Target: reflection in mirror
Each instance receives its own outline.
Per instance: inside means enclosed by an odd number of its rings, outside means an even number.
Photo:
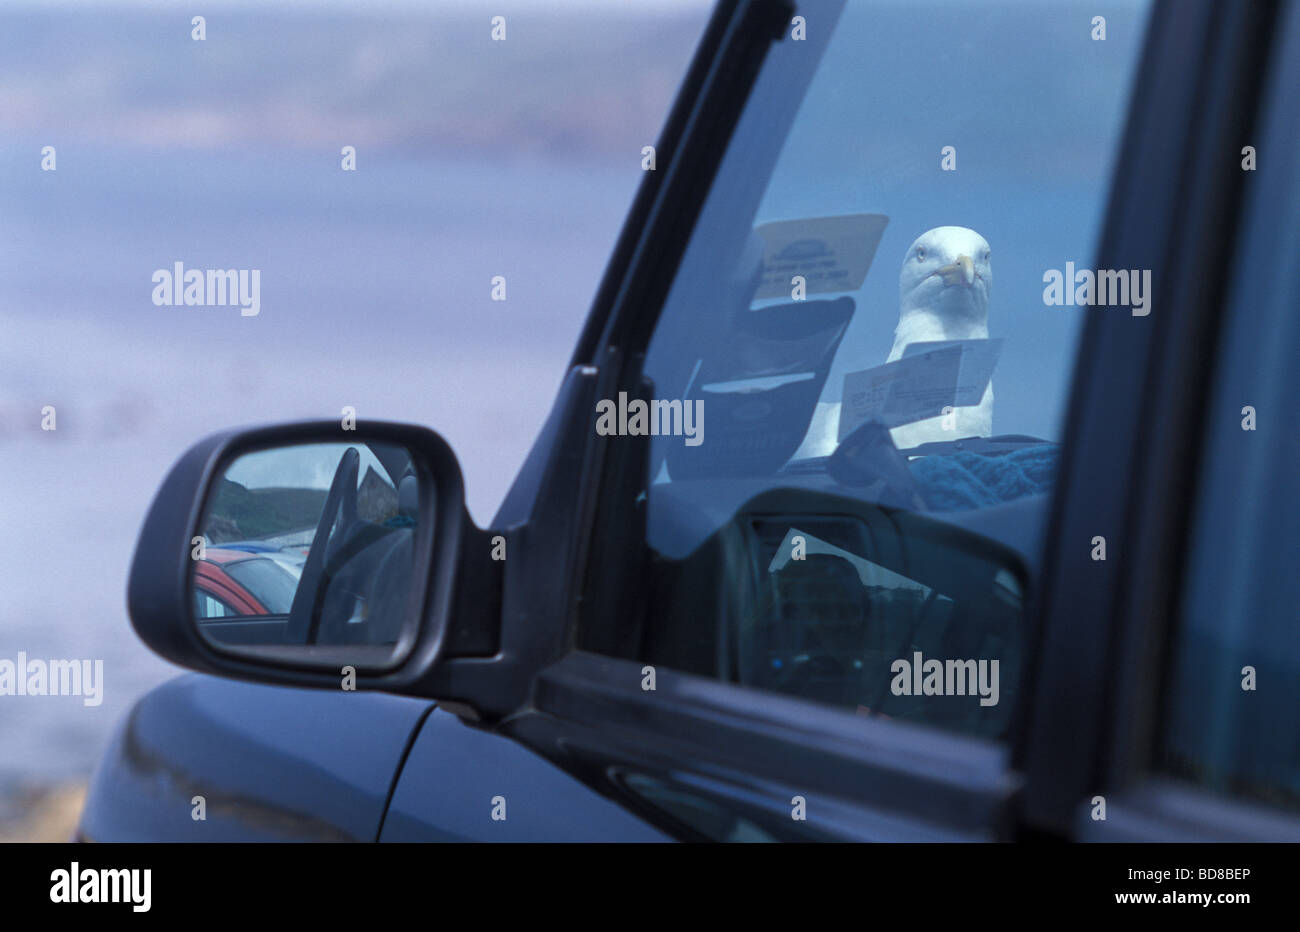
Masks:
[[[404,447],[372,442],[300,444],[245,453],[223,466],[209,491],[199,532],[192,542],[192,608],[199,631],[211,642],[222,645],[275,647],[367,645],[377,647],[396,645],[404,625],[414,621],[413,590],[421,582],[412,578],[419,514],[420,481],[409,452]]]

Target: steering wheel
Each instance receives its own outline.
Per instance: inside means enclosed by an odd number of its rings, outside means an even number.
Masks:
[[[357,480],[361,456],[354,447],[349,447],[344,453],[336,469],[316,528],[291,607],[287,628],[290,643],[315,644],[319,633],[321,601],[332,574],[326,571],[332,556],[339,551],[358,523],[357,510]]]

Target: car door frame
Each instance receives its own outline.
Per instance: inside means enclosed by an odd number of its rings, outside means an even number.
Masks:
[[[1226,92],[1256,85],[1247,52],[1276,7],[1269,3],[1218,10],[1207,0],[1156,0],[1138,73],[1098,258],[1100,268],[1152,268],[1157,292],[1187,297],[1187,312],[1153,315],[1155,325],[1139,331],[1123,326],[1117,309],[1093,309],[1085,326],[1069,409],[1064,468],[1051,515],[1048,559],[1030,617],[1042,661],[1009,746],[843,712],[789,697],[661,668],[654,691],[643,688],[643,664],[576,648],[583,574],[596,554],[627,543],[636,522],[626,488],[603,481],[614,471],[609,439],[586,432],[569,582],[564,607],[569,649],[535,674],[528,704],[502,724],[502,730],[684,839],[699,832],[626,790],[625,774],[635,770],[692,787],[794,837],[888,840],[931,838],[982,840],[1076,833],[1079,807],[1129,760],[1102,734],[1122,717],[1103,689],[1127,697],[1148,665],[1154,626],[1131,624],[1154,603],[1131,588],[1134,575],[1168,561],[1176,533],[1171,511],[1186,498],[1185,481],[1142,503],[1143,519],[1160,518],[1138,536],[1124,561],[1112,559],[1081,578],[1065,544],[1099,523],[1119,540],[1138,518],[1127,476],[1140,473],[1147,490],[1171,459],[1141,461],[1143,420],[1134,413],[1133,391],[1169,389],[1172,376],[1204,357],[1205,350],[1177,358],[1211,327],[1218,285],[1200,295],[1177,280],[1188,248],[1201,257],[1214,232],[1235,215],[1241,180],[1214,175],[1227,156],[1187,153],[1238,126],[1226,111]],[[773,24],[787,22],[795,7],[753,0],[722,0],[712,17],[657,149],[661,167],[644,181],[572,360],[596,388],[576,395],[579,402],[635,386],[642,351],[754,78]],[[1168,452],[1186,447],[1186,405],[1165,432],[1174,434]],[[1214,119],[1207,121],[1189,86],[1211,93]],[[808,816],[803,825],[789,818],[793,796],[807,799]],[[1143,731],[1124,729],[1125,750],[1140,745]],[[1090,486],[1097,463],[1119,469]],[[1193,211],[1180,196],[1189,189],[1199,196]],[[1111,619],[1099,638],[1097,618]],[[1180,170],[1167,170],[1171,151]]]
[[[1027,834],[1042,832],[1098,841],[1300,841],[1300,817],[1208,791],[1162,776],[1152,766],[1168,694],[1172,651],[1193,531],[1206,424],[1221,331],[1230,312],[1229,294],[1249,189],[1241,145],[1261,138],[1268,99],[1288,94],[1271,70],[1287,61],[1284,43],[1295,53],[1300,10],[1293,1],[1216,5],[1179,5],[1179,17],[1163,22],[1203,49],[1204,69],[1186,75],[1186,61],[1153,59],[1141,80],[1162,83],[1200,101],[1196,114],[1169,114],[1148,97],[1130,115],[1129,136],[1153,157],[1140,159],[1116,183],[1099,268],[1154,268],[1153,293],[1162,296],[1144,329],[1105,314],[1091,320],[1078,367],[1085,383],[1071,411],[1070,434],[1077,450],[1064,471],[1056,527],[1044,561],[1042,661],[1032,670],[1040,682],[1024,719],[1015,763],[1027,777],[1022,816]],[[1104,439],[1117,429],[1130,437],[1125,460],[1115,460]],[[1103,366],[1122,352],[1121,343],[1141,362],[1118,371]],[[1107,537],[1107,560],[1090,559],[1091,537]],[[1159,236],[1143,236],[1143,214],[1157,218]],[[1195,210],[1170,193],[1197,191]],[[1181,167],[1161,180],[1160,162]],[[1274,40],[1289,15],[1290,35]],[[1160,126],[1172,116],[1176,129]]]

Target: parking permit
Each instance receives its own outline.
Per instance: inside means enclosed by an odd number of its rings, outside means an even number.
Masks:
[[[767,223],[754,228],[764,243],[763,262],[759,285],[753,299],[792,298],[792,278],[803,276],[805,295],[860,290],[889,219],[881,214],[858,214],[820,218],[811,218]]]
[[[1002,339],[967,340],[914,343],[907,346],[901,359],[869,369],[845,374],[838,434],[840,441],[866,420],[874,419],[891,428],[941,415],[945,407],[977,406],[982,398],[1000,354]]]

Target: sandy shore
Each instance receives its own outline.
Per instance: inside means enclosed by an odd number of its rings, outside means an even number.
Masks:
[[[55,786],[22,790],[3,808],[18,815],[0,823],[0,842],[65,842],[70,840],[83,807],[87,787],[81,782]]]

